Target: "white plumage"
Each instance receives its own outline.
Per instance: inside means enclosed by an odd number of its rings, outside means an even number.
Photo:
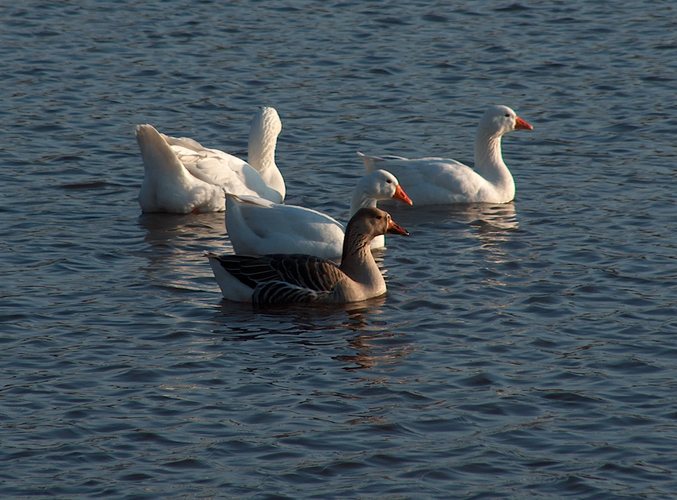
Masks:
[[[144,163],[144,177],[139,196],[139,202],[143,212],[195,213],[225,210],[225,191],[243,195],[254,195],[276,202],[283,202],[285,194],[285,183],[275,163],[275,149],[278,136],[281,130],[281,123],[275,108],[263,107],[255,114],[250,128],[248,162],[219,150],[206,148],[192,138],[176,138],[159,133],[151,124],[137,125],[136,135]]]
[[[384,169],[392,173],[406,186],[408,194],[417,206],[425,205],[484,202],[489,203],[507,203],[515,198],[515,183],[512,175],[502,158],[501,139],[503,135],[514,130],[532,130],[533,126],[516,115],[514,111],[506,106],[492,106],[482,116],[477,130],[475,142],[475,164],[474,169],[453,159],[427,157],[418,159],[411,159],[395,156],[369,156],[359,152],[367,170]]]
[[[333,218],[315,210],[293,205],[276,204],[259,198],[227,195],[226,228],[236,254],[261,255],[271,253],[282,253],[286,254],[299,253],[334,259],[341,257],[344,238],[344,226]],[[360,208],[376,207],[377,200],[396,199],[411,205],[411,201],[394,176],[387,171],[377,170],[362,177],[354,189],[351,202],[350,216],[354,215]],[[385,244],[384,235],[375,235],[370,248],[383,248]]]

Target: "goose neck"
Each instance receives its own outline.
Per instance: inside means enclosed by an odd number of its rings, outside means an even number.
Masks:
[[[248,154],[248,163],[258,171],[263,174],[264,172],[272,167],[276,168],[275,159],[276,139],[268,138],[259,134],[252,134],[249,139]]]
[[[347,232],[345,238],[343,248],[342,259],[340,267],[345,274],[355,281],[368,285],[372,285],[384,279],[383,278],[370,250],[371,237],[365,234]]]
[[[512,175],[503,161],[500,135],[493,135],[483,134],[479,130],[475,144],[475,170],[488,181],[495,185],[506,185],[513,182]]]
[[[358,186],[353,192],[351,201],[350,216],[351,218],[360,208],[377,208],[377,202],[373,197],[369,196],[362,190]]]
[[[277,138],[268,134],[257,132],[250,134],[248,153],[248,162],[252,167],[258,171],[265,184],[269,186],[280,194],[283,200],[286,192],[284,180],[275,162],[275,155]]]

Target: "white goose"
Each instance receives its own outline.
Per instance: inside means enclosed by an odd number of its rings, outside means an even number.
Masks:
[[[507,203],[515,198],[515,182],[502,157],[501,148],[501,139],[503,135],[514,130],[533,130],[533,126],[516,115],[514,111],[506,106],[499,105],[490,107],[481,118],[475,140],[475,170],[455,160],[442,158],[431,158],[410,159],[394,156],[374,157],[358,152],[363,161],[368,172],[380,167],[391,172],[406,185],[410,196],[417,206],[424,205],[484,202],[489,203]]]
[[[357,211],[348,224],[345,235],[342,261],[340,266],[331,261],[308,255],[292,254],[277,254],[258,256],[206,254],[223,295],[228,300],[253,303],[260,306],[299,303],[346,303],[364,300],[382,295],[386,292],[386,284],[369,247],[372,237],[389,233],[408,235],[407,231],[392,220],[389,214],[377,208],[364,208]]]
[[[226,202],[226,228],[236,254],[260,255],[272,253],[292,254],[297,253],[306,254],[329,259],[340,258],[344,239],[344,226],[326,214],[300,206],[277,204],[258,198],[236,196],[228,194]],[[353,191],[350,214],[352,217],[360,208],[376,207],[377,200],[396,199],[410,205],[413,203],[393,175],[383,170],[377,170],[362,177]],[[371,248],[382,248],[386,245],[384,235],[376,235],[372,241]]]
[[[149,124],[136,126],[136,135],[144,163],[144,177],[139,196],[139,202],[143,212],[195,213],[225,210],[224,189],[232,193],[258,196],[276,202],[283,202],[285,194],[285,183],[275,163],[275,149],[278,136],[281,130],[281,122],[275,108],[264,107],[257,112],[252,120],[249,139],[248,163],[230,154],[214,149],[206,148],[191,138],[175,138],[160,133]]]

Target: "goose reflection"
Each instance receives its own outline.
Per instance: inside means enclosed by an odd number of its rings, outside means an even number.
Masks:
[[[468,229],[465,234],[469,239],[475,239],[479,241],[479,250],[483,265],[488,273],[483,280],[485,284],[502,287],[506,285],[506,276],[514,272],[513,264],[516,258],[511,248],[511,241],[518,230],[519,226],[515,205],[511,202],[506,204],[480,204],[467,206],[455,213],[457,217],[468,224]]]
[[[334,357],[334,359],[349,364],[343,368],[348,371],[353,371],[371,368],[382,365],[396,363],[413,351],[413,346],[410,342],[401,343],[404,336],[393,331],[385,316],[385,311],[381,308],[386,299],[381,298],[381,304],[373,304],[369,315],[365,314],[365,309],[357,307],[351,311],[345,325],[357,334],[348,341],[348,346],[354,353]]]
[[[480,240],[482,249],[486,251],[488,259],[495,263],[500,263],[508,260],[508,252],[505,248],[505,244],[510,240],[514,232],[518,230],[519,224],[514,203],[495,205],[476,205],[468,207],[464,214],[470,226],[474,228],[476,237]]]
[[[427,243],[437,246],[447,246],[446,242],[432,235],[444,234],[445,229],[460,225],[461,229],[467,229],[466,234],[479,240],[483,249],[487,251],[490,260],[500,261],[508,256],[503,246],[520,227],[514,202],[502,204],[488,204],[484,203],[421,207],[417,209],[401,210],[394,216],[416,236],[418,234],[431,235]]]
[[[398,363],[414,350],[412,344],[408,343],[402,344],[399,343],[399,335],[392,333],[383,333],[363,334],[359,334],[348,342],[350,348],[354,350],[354,354],[339,355],[333,359],[349,364],[342,369],[348,371],[353,371],[362,370],[384,365],[390,365]],[[395,345],[388,345],[392,342]]]
[[[225,229],[224,213],[213,213],[182,215],[154,214],[154,213],[140,215],[138,221],[139,225],[147,231],[145,239],[151,246],[176,246],[175,243],[183,241],[193,243],[198,243],[204,247],[205,243],[223,245],[226,240],[223,236]]]
[[[344,304],[315,304],[311,305],[295,304],[280,306],[257,307],[252,304],[221,300],[216,307],[213,322],[226,328],[217,328],[218,332],[226,334],[226,339],[235,341],[252,340],[271,335],[292,336],[302,343],[326,343],[327,338],[334,338],[339,334],[349,331],[368,331],[372,328],[380,328],[373,325],[380,323],[386,296],[382,296],[363,301]],[[320,333],[319,337],[313,334]]]
[[[277,341],[297,343],[305,347],[322,348],[338,344],[343,351],[348,350],[346,354],[335,355],[330,358],[343,364],[343,369],[350,371],[370,368],[381,365],[396,363],[414,350],[411,344],[403,341],[404,336],[392,331],[387,316],[387,310],[384,306],[387,300],[387,295],[364,301],[341,305],[317,305],[306,307],[299,305],[261,309],[257,311],[249,304],[243,304],[222,300],[212,320],[219,325],[213,331],[222,335],[224,340],[233,342],[254,341],[275,336]]]
[[[144,252],[148,262],[147,266],[142,270],[150,280],[158,282],[160,286],[165,286],[173,289],[199,291],[218,290],[209,267],[205,265],[204,250],[211,249],[220,252],[232,251],[229,241],[224,236],[225,229],[223,213],[206,213],[193,215],[143,214],[138,218],[138,225],[146,231],[144,240],[149,246],[148,251]]]

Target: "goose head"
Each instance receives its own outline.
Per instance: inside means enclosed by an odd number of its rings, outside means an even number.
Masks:
[[[360,178],[354,193],[353,208],[370,207],[376,206],[376,201],[393,199],[401,201],[409,205],[413,205],[412,201],[400,185],[396,177],[388,171],[382,170],[376,170]]]
[[[248,158],[250,164],[260,171],[268,167],[271,162],[274,166],[274,158],[277,139],[282,129],[282,124],[279,116],[275,108],[271,107],[261,107],[255,114],[252,119],[250,126]]]
[[[282,130],[282,124],[279,116],[275,108],[263,106],[259,110],[253,117],[250,127],[250,141],[254,135],[254,138],[260,139],[262,134],[276,139]]]
[[[359,235],[366,237],[367,243],[374,237],[388,233],[409,236],[408,231],[394,221],[388,213],[377,208],[370,207],[368,208],[363,208],[357,211],[350,220],[346,229],[346,238],[349,239],[349,234]]]
[[[277,139],[282,129],[282,123],[276,110],[272,107],[261,107],[253,117],[250,127],[248,154],[248,162],[260,173],[262,178],[267,185],[279,193],[283,201],[286,193],[284,180],[276,165],[275,155]]]
[[[533,130],[533,126],[523,119],[518,116],[512,109],[507,106],[501,105],[497,105],[489,108],[481,118],[478,130],[478,134],[487,135],[493,137],[500,137],[509,132],[516,130]]]

